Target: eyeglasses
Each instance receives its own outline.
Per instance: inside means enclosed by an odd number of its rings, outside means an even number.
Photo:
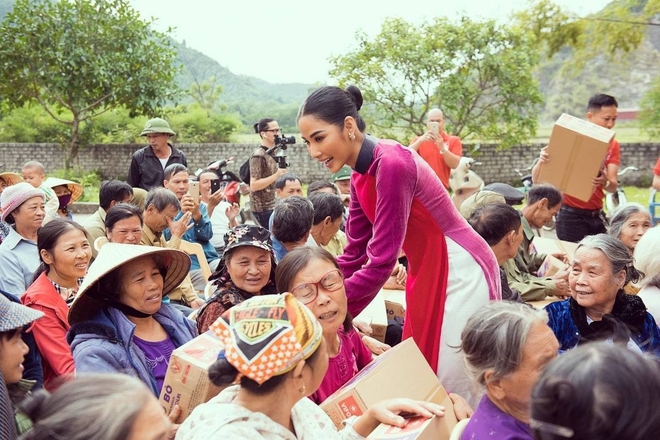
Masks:
[[[320,281],[313,283],[307,283],[296,286],[291,291],[292,294],[305,305],[311,303],[317,298],[319,285],[325,290],[331,292],[339,290],[344,284],[344,279],[343,275],[339,269],[333,269],[325,274]]]
[[[263,131],[270,132],[279,133],[280,131],[279,127],[278,129],[269,129]]]

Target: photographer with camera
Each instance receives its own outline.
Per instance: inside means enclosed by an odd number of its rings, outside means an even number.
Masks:
[[[270,118],[264,118],[254,124],[255,133],[259,134],[261,138],[261,146],[253,152],[249,160],[250,178],[250,204],[253,215],[262,227],[267,228],[269,219],[273,211],[276,202],[275,183],[277,178],[287,173],[286,157],[281,153],[276,155],[276,149],[286,149],[287,144],[295,144],[295,137],[279,137],[280,130],[277,121]]]

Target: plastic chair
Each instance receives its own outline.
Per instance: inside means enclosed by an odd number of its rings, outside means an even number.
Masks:
[[[212,273],[205,255],[202,247],[199,243],[195,243],[189,242],[185,240],[181,240],[180,249],[190,255],[193,255],[197,257],[204,279],[207,284]]]
[[[657,202],[656,199],[657,192],[654,188],[650,193],[649,204],[649,210],[651,218],[652,225],[660,224],[660,202]]]
[[[468,418],[469,419],[464,419],[460,421],[456,424],[452,430],[450,435],[449,440],[460,440],[461,437],[470,419]]]

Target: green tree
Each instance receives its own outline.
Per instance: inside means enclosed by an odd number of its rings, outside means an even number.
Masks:
[[[18,0],[12,12],[6,16],[0,27],[0,92],[7,107],[20,107],[29,102],[37,102],[55,120],[68,126],[69,134],[66,150],[65,169],[70,169],[81,145],[81,124],[117,107],[125,107],[132,115],[151,114],[175,96],[178,91],[174,81],[179,68],[173,64],[176,54],[166,33],[157,32],[151,28],[153,20],[144,22],[126,0]]]
[[[218,103],[220,95],[224,88],[219,84],[218,80],[214,75],[209,78],[201,81],[197,78],[195,78],[188,91],[187,90],[188,95],[192,97],[200,107],[206,110],[209,116]]]
[[[164,115],[170,124],[177,131],[176,141],[186,143],[213,143],[230,142],[232,135],[241,128],[241,123],[239,119],[232,115],[214,113],[210,113],[207,109],[203,108],[197,103],[186,105],[180,105],[174,108],[167,108]]]
[[[527,34],[514,28],[499,25],[493,21],[474,21],[464,16],[457,23],[438,17],[421,25],[409,23],[401,19],[389,19],[385,21],[379,34],[371,41],[364,33],[357,33],[358,48],[346,54],[330,59],[334,66],[330,73],[343,86],[352,82],[360,87],[368,104],[364,111],[365,118],[380,134],[409,140],[411,136],[425,132],[425,112],[434,107],[443,108],[449,132],[459,136],[498,141],[504,148],[532,137],[536,129],[536,108],[543,100],[531,71],[537,62],[536,53],[528,42]]]
[[[517,25],[535,36],[535,40],[544,51],[546,57],[555,57],[563,55],[559,52],[570,48],[570,56],[565,58],[558,75],[567,81],[576,80],[600,83],[606,90],[617,91],[617,84],[630,83],[636,84],[645,83],[646,78],[637,77],[625,69],[627,63],[638,66],[642,63],[651,63],[656,66],[660,53],[648,41],[651,25],[660,22],[660,0],[619,0],[613,1],[597,13],[584,17],[568,14],[550,0],[535,0],[530,3],[530,7],[516,16]],[[640,104],[641,110],[640,118],[642,127],[651,135],[660,135],[660,76],[654,78],[650,87],[642,97],[625,95],[619,97]],[[579,94],[586,96],[593,94],[595,88],[585,89],[580,87]],[[569,101],[575,101],[577,94],[573,91],[567,91],[570,95]],[[559,97],[555,95],[554,101],[560,101]],[[620,69],[612,69],[612,65]],[[622,72],[626,74],[616,77]]]

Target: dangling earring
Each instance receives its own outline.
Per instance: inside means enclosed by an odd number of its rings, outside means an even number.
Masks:
[[[355,140],[355,136],[351,131],[348,136],[351,141]]]

